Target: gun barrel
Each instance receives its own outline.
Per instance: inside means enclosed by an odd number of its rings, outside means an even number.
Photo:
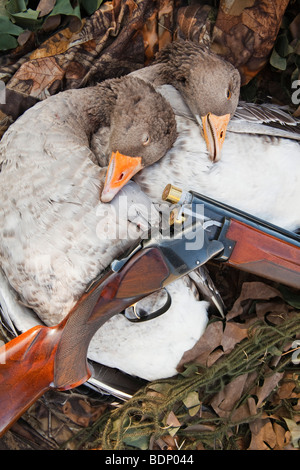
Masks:
[[[250,214],[196,192],[182,190],[169,184],[165,189],[162,196],[163,200],[181,207],[179,212],[184,215],[190,215],[196,217],[201,205],[203,213],[203,223],[208,224],[209,230],[205,232],[209,239],[221,242],[224,248],[221,254],[215,257],[215,259],[237,268],[280,283],[296,288],[300,288],[300,239],[299,235],[267,222]]]
[[[220,256],[215,258],[229,265],[256,275],[299,289],[300,285],[300,239],[299,235],[267,222],[242,211],[192,191],[192,204],[203,204],[205,217],[221,223],[221,229],[216,225],[211,230],[211,236],[224,244],[224,251]]]

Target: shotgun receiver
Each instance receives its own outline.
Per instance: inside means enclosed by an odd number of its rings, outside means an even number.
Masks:
[[[76,387],[88,380],[91,374],[87,364],[87,352],[90,341],[97,330],[110,318],[150,294],[164,287],[212,259],[246,270],[295,287],[300,287],[300,239],[296,234],[288,232],[242,212],[194,192],[185,192],[168,184],[163,194],[163,200],[171,204],[168,219],[167,228],[159,228],[138,240],[130,250],[112,262],[108,268],[90,283],[77,303],[62,322],[55,327],[37,326],[15,338],[0,349],[0,436],[48,389],[66,390]]]

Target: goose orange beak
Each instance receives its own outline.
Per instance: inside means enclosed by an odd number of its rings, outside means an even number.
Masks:
[[[143,168],[141,161],[141,157],[133,157],[127,156],[122,154],[117,151],[112,153],[108,167],[107,171],[103,190],[100,198],[102,202],[110,202],[114,197],[127,182],[139,171]]]
[[[219,161],[221,157],[221,151],[225,138],[227,128],[230,118],[230,113],[222,116],[217,116],[213,114],[209,113],[207,115],[201,118],[202,122],[203,130],[204,137],[209,154],[210,159],[214,162]]]

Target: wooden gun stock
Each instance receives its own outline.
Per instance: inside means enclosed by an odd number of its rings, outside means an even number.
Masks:
[[[169,269],[164,260],[159,249],[154,247],[139,251],[129,260],[119,272],[111,271],[93,283],[86,293],[85,292],[65,319],[55,327],[38,326],[31,329],[9,342],[0,349],[0,436],[43,394],[51,388],[65,390],[75,387],[85,382],[90,376],[87,364],[87,352],[89,344],[95,332],[110,318],[150,293],[161,288],[163,282],[169,275]]]
[[[231,219],[229,227],[226,233],[226,238],[236,243],[230,256],[226,263],[229,265],[256,275],[296,288],[300,289],[300,250],[299,246],[282,239],[277,238],[269,234],[235,219]]]

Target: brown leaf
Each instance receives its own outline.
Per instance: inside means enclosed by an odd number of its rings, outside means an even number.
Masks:
[[[244,421],[248,421],[247,420],[249,416],[253,416],[257,414],[257,409],[255,401],[253,397],[249,397],[245,403],[243,403],[238,407],[234,410],[230,416],[232,423],[236,423]]]
[[[56,0],[40,0],[36,8],[36,10],[40,12],[39,15],[39,17],[41,17],[45,16],[51,12],[56,2]]]
[[[63,413],[72,421],[80,426],[87,427],[93,423],[96,419],[100,417],[107,408],[106,404],[95,406],[93,406],[82,398],[78,397],[72,397],[66,401],[62,408]]]
[[[282,450],[285,446],[287,444],[286,439],[286,431],[284,427],[280,424],[275,421],[273,424],[273,428],[276,436],[277,445],[273,448],[275,449]]]
[[[34,33],[28,30],[25,30],[19,35],[17,39],[20,46],[24,46],[27,42],[28,41],[33,39],[34,35]]]
[[[270,394],[275,388],[283,377],[284,373],[275,373],[270,376],[264,378],[264,381],[262,386],[257,386],[251,393],[256,395],[258,399],[257,406],[258,408],[262,406],[264,401]],[[265,374],[268,374],[267,370]]]
[[[242,395],[243,391],[247,379],[248,373],[243,375],[239,376],[233,380],[228,384],[216,395],[212,399],[210,404],[216,413],[221,417],[228,417],[230,414],[233,408]]]
[[[180,427],[181,425],[174,412],[172,410],[168,415],[166,420],[166,424],[169,426],[174,427]]]
[[[239,296],[235,302],[230,312],[226,316],[227,320],[234,318],[243,314],[244,310],[243,306],[246,301],[251,300],[268,300],[273,299],[278,297],[282,298],[281,294],[278,290],[271,286],[262,282],[244,282],[242,286],[241,292]]]
[[[274,431],[271,421],[268,419],[256,419],[254,422],[250,422],[249,426],[251,431],[251,441],[248,450],[268,450],[273,449],[276,445],[277,441],[276,437],[276,433]]]
[[[267,0],[254,1],[254,0],[221,0],[213,33],[213,38],[212,49],[223,56],[239,69],[242,80],[242,85],[247,84],[265,65],[268,61],[270,53],[274,45],[281,23],[284,13],[290,0],[274,0],[271,2]]]
[[[237,344],[248,336],[247,331],[250,325],[250,321],[246,325],[233,322],[227,322],[225,328],[221,343],[225,354],[230,352]]]
[[[48,33],[57,29],[61,22],[61,16],[60,14],[56,14],[58,15],[49,16],[46,18],[42,26],[42,30],[46,33]]]
[[[209,324],[206,329],[204,333],[200,339],[192,349],[184,353],[184,354],[177,367],[177,371],[182,371],[184,367],[184,364],[195,362],[199,364],[206,365],[209,360],[210,355],[216,348],[220,346],[222,338],[223,332],[223,323],[220,321],[216,321]],[[210,365],[212,362],[210,359]]]
[[[267,301],[258,303],[256,306],[256,312],[258,319],[262,319],[266,318],[267,319],[274,324],[278,324],[288,319],[289,310],[289,306],[281,299],[276,299],[269,302]]]
[[[300,395],[293,391],[297,388],[296,379],[296,377],[292,374],[294,373],[284,373],[284,378],[281,383],[277,391],[276,392],[276,397],[278,397],[278,399],[283,399],[296,398]]]
[[[216,427],[215,425],[205,424],[197,423],[199,424],[193,424],[186,427],[185,430],[187,432],[195,432],[199,433],[204,432],[211,432],[215,431]]]
[[[158,450],[176,450],[178,449],[178,445],[176,436],[166,435],[164,436],[163,436],[157,440],[155,442],[157,449]]]

